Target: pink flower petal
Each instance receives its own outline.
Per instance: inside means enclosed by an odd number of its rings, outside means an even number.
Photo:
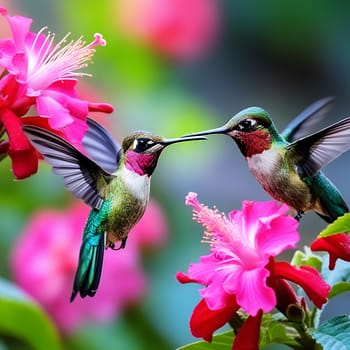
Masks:
[[[82,151],[83,149],[81,145],[81,142],[88,128],[88,127],[85,121],[75,118],[72,123],[67,125],[60,129],[59,130],[63,132],[65,136],[66,139],[71,143],[78,149]],[[49,121],[50,123],[50,118]]]
[[[200,259],[200,263],[194,263],[190,264],[188,271],[189,271],[189,275],[190,275],[199,283],[203,285],[207,285],[212,282],[213,275],[214,277],[216,266],[217,268],[218,261],[215,257],[215,254],[211,254],[207,256],[201,256]]]
[[[227,307],[226,302],[228,296],[234,296],[234,293],[227,293],[224,288],[224,284],[228,277],[224,274],[219,274],[221,275],[216,275],[208,285],[208,286],[200,290],[200,293],[205,300],[209,309],[214,310],[218,310]]]
[[[77,97],[75,91],[70,90],[74,87],[71,81],[60,81],[53,84],[41,94],[51,98],[57,101],[69,111],[71,115],[77,118],[85,120],[87,115],[89,111],[88,106],[89,106],[88,102]]]
[[[32,19],[30,18],[19,16],[8,16],[6,10],[5,10],[1,12],[7,19],[10,25],[12,31],[13,37],[15,44],[18,49],[18,51],[24,51],[25,47],[25,41],[26,37],[29,32],[32,21]]]
[[[72,123],[73,122],[73,118],[70,114],[67,108],[66,108],[50,96],[38,96],[36,102],[37,100],[37,108],[38,114],[42,117],[49,119],[50,126],[54,129],[60,129]]]
[[[265,312],[270,312],[276,305],[276,297],[274,292],[272,288],[268,287],[266,283],[266,279],[269,274],[269,270],[263,268],[247,271],[242,272],[239,278],[239,288],[236,293],[237,302],[249,315],[256,316],[260,308]]]
[[[296,243],[299,241],[300,237],[297,231],[298,223],[293,217],[287,216],[280,216],[271,220],[269,224],[269,228],[265,230],[261,230],[256,236],[256,243],[259,250],[263,251],[271,256],[275,256],[285,250],[290,248],[294,248]]]
[[[0,65],[4,68],[11,74],[18,74],[19,70],[13,62],[13,58],[16,54],[16,48],[14,45],[13,41],[9,39],[2,39],[4,40],[0,40]]]

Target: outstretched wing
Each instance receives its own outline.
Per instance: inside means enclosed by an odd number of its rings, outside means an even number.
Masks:
[[[326,117],[328,113],[332,106],[333,100],[334,102],[334,97],[325,97],[315,102],[309,106],[304,110],[288,124],[281,134],[288,142],[292,142],[305,136],[314,130],[318,123]]]
[[[99,210],[103,203],[103,198],[101,195],[101,189],[113,178],[98,165],[75,148],[62,138],[49,131],[39,127],[27,125],[23,127],[23,131],[36,149],[43,155],[45,160],[52,166],[54,173],[62,177],[65,185],[68,190],[72,192],[75,197],[83,199],[85,203]]]
[[[88,118],[87,121],[88,129],[83,138],[82,143],[84,149],[91,158],[101,167],[108,173],[114,173],[118,166],[120,156],[120,152],[121,147],[114,140],[108,132],[99,124],[95,121]]]
[[[350,117],[338,122],[318,132],[297,141],[289,145],[287,148],[289,152],[294,152],[293,157],[295,157],[298,162],[304,175],[312,178],[320,169],[328,164],[350,148]]]

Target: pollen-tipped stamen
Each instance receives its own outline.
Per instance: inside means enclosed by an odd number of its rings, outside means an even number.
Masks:
[[[43,27],[37,34],[32,44],[28,54],[28,69],[27,82],[29,90],[33,92],[43,89],[57,81],[67,79],[74,79],[83,76],[91,76],[91,74],[79,71],[87,67],[88,63],[92,59],[96,46],[104,46],[106,43],[101,34],[95,33],[93,41],[88,44],[84,41],[82,36],[75,40],[71,40],[67,45],[66,43],[70,33],[67,33],[55,46],[53,43],[55,37],[54,33],[49,32],[45,37],[43,33],[48,27]],[[38,40],[44,36],[40,45]]]

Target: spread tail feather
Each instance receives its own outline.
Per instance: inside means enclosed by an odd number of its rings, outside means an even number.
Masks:
[[[72,294],[71,293],[70,303],[74,300],[77,294],[80,293],[80,296],[83,298],[87,296],[93,297],[97,290],[100,280],[102,269],[105,246],[105,234],[95,236],[98,241],[96,242],[87,241],[82,244],[80,251],[78,268],[75,276]]]

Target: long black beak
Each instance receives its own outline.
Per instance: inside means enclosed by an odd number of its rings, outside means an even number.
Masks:
[[[204,131],[188,134],[187,134],[182,137],[186,138],[192,136],[199,136],[213,134],[225,134],[227,132],[227,128],[226,126],[222,126],[222,127],[217,128]]]
[[[167,146],[171,144],[180,142],[189,141],[203,140],[207,140],[207,138],[202,136],[187,135],[185,136],[177,138],[167,139],[159,143],[165,146]]]

